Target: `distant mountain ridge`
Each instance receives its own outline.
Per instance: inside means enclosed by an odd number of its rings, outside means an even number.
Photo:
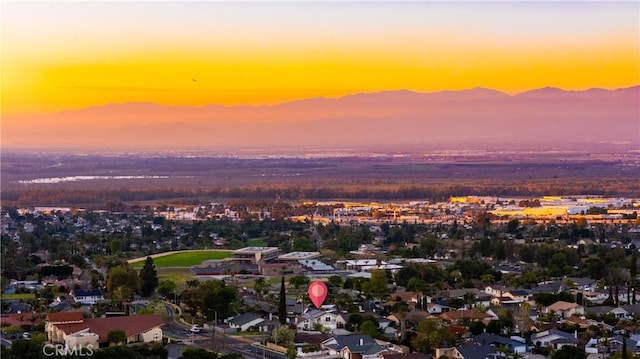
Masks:
[[[315,98],[262,106],[170,106],[147,103],[111,104],[55,114],[7,117],[2,120],[2,148],[31,148],[40,147],[103,149],[204,148],[247,145],[252,147],[291,146],[344,146],[409,144],[494,143],[501,141],[529,146],[542,145],[561,145],[568,142],[608,142],[640,144],[640,85],[616,90],[592,89],[580,91],[568,91],[548,87],[511,95],[485,88],[424,93],[405,90],[355,94],[337,98]]]

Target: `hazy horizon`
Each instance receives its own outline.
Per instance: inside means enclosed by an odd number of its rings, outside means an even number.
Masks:
[[[562,145],[567,143],[639,143],[637,90],[640,83],[640,2],[537,2],[210,2],[33,2],[7,1],[2,4],[2,148],[77,148],[110,150],[164,148],[177,151],[192,148],[364,147],[369,146],[512,143],[526,148]]]
[[[267,106],[203,106],[168,106],[146,103],[115,104],[45,115],[7,117],[3,122],[3,148],[83,148],[87,150],[144,150],[155,149],[170,150],[239,148],[316,148],[320,149],[349,148],[360,150],[373,147],[400,148],[414,145],[435,148],[481,148],[530,149],[541,148],[572,149],[587,148],[605,144],[620,148],[640,145],[640,105],[640,86],[615,90],[565,91],[547,88],[527,92],[512,96],[496,91],[479,88],[470,90],[423,93],[404,91],[390,91],[347,96],[335,99],[317,98]]]

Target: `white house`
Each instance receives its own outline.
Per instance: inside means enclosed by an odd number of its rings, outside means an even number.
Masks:
[[[434,315],[436,314],[440,314],[446,311],[449,311],[450,309],[449,307],[441,305],[434,303],[428,303],[426,307],[426,311],[430,314]]]
[[[340,328],[343,328],[346,323],[345,319],[339,312],[310,309],[303,313],[296,325],[299,330],[306,330],[304,331],[314,330],[314,327],[319,324],[328,329],[332,330]]]
[[[389,353],[391,352],[402,353],[402,348],[381,340],[376,340],[367,335],[348,335],[344,336],[335,336],[324,341],[321,346],[331,357],[339,357],[345,359],[353,359],[357,358],[368,359],[378,359],[380,354],[385,352]]]
[[[101,290],[95,289],[91,290],[72,290],[69,295],[73,298],[76,303],[81,303],[85,305],[93,305],[97,303],[105,300]]]
[[[549,330],[533,334],[531,338],[532,343],[536,346],[553,348],[557,350],[561,348],[566,345],[576,346],[578,341],[574,334],[554,329]]]
[[[230,328],[235,328],[239,331],[248,331],[250,328],[254,327],[258,329],[258,331],[267,331],[266,320],[252,313],[245,313],[226,321]]]

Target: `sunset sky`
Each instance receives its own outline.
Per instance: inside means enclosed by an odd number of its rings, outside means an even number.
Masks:
[[[344,2],[148,2],[26,2],[10,1],[2,3],[1,82],[3,115],[47,113],[121,102],[151,102],[168,105],[243,104],[271,104],[316,96],[334,97],[361,92],[403,89],[425,92],[485,87],[512,93],[548,86],[570,89],[605,88],[610,89],[637,85],[640,81],[640,8],[639,2]]]

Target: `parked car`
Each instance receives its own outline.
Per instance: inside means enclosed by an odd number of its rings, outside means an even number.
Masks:
[[[197,325],[193,325],[190,330],[193,333],[199,333],[203,331],[203,328]]]
[[[23,338],[28,340],[29,338],[30,340],[31,336],[29,332],[24,332],[22,335]]]

